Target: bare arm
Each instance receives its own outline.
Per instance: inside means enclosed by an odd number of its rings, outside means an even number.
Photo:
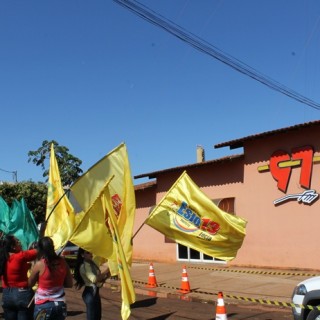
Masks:
[[[108,268],[102,272],[98,275],[97,276],[97,280],[98,282],[102,282],[106,280],[107,278],[111,276],[110,271]]]
[[[41,261],[37,261],[32,269],[31,273],[28,279],[28,285],[29,287],[33,287],[35,285],[39,278],[40,271],[42,270],[42,266],[43,262]]]
[[[73,286],[73,277],[70,270],[69,265],[65,262],[67,270],[66,276],[64,282],[64,287],[68,288],[72,288]]]

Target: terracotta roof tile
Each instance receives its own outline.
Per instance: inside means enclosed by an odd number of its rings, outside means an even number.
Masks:
[[[260,139],[274,135],[278,135],[280,133],[285,133],[287,132],[299,130],[303,128],[315,126],[320,126],[320,120],[316,121],[308,122],[288,127],[280,129],[269,131],[263,133],[252,135],[245,137],[229,141],[214,145],[214,148],[219,148],[229,146],[231,150],[232,149],[243,147],[244,143],[251,140],[255,140]]]
[[[230,161],[241,158],[245,155],[241,154],[237,154],[239,155],[233,155],[213,160],[196,163],[182,166],[174,167],[158,171],[156,171],[139,175],[135,176],[134,175],[134,179],[145,178],[143,177],[155,178],[160,175],[164,173],[180,170],[185,170],[185,169],[198,167],[212,163],[218,163]]]

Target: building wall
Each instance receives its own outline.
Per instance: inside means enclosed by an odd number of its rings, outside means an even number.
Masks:
[[[140,261],[157,261],[176,262],[176,243],[165,243],[165,236],[144,223],[151,209],[159,201],[156,200],[157,194],[157,189],[153,187],[142,190],[136,191],[136,216],[134,228],[133,249],[133,259]]]
[[[247,234],[243,245],[233,263],[249,265],[320,269],[320,258],[317,254],[317,232],[320,221],[320,209],[319,200],[309,205],[301,203],[296,200],[292,200],[277,206],[273,204],[273,201],[286,195],[302,193],[305,189],[300,186],[301,166],[292,167],[287,190],[285,194],[277,188],[277,182],[272,176],[270,171],[259,173],[258,167],[268,163],[273,152],[280,149],[291,155],[294,148],[309,145],[315,149],[315,156],[319,155],[320,148],[319,139],[320,129],[316,127],[292,133],[282,134],[260,141],[253,141],[245,147],[244,183],[243,194],[237,201],[237,213],[248,221],[247,228]],[[320,163],[313,163],[310,189],[320,190]]]
[[[300,178],[303,165],[297,165],[288,169],[280,169],[290,171],[287,188],[285,192],[279,190],[275,179],[269,170],[259,173],[258,168],[269,164],[271,155],[278,150],[284,150],[291,158],[295,147],[312,146],[315,152],[314,156],[320,156],[320,127],[315,126],[292,132],[276,134],[270,137],[247,141],[244,146],[244,157],[234,160],[218,162],[208,162],[200,166],[188,167],[187,171],[190,176],[209,198],[214,199],[235,197],[235,214],[247,220],[246,236],[244,242],[235,259],[227,264],[242,266],[297,268],[320,269],[320,257],[317,253],[318,245],[318,231],[320,223],[320,204],[318,200],[310,204],[305,204],[294,199],[275,206],[273,201],[286,195],[301,193],[307,189],[300,186]],[[176,243],[166,243],[164,235],[144,224],[134,239],[134,259],[172,262],[176,261]],[[148,215],[151,207],[158,203],[184,170],[183,168],[177,168],[157,175],[157,183],[154,187],[136,191],[136,199],[137,205],[135,231],[141,226]],[[310,189],[320,190],[320,162],[312,162],[312,171]]]

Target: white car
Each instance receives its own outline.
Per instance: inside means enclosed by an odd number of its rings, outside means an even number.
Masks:
[[[299,283],[295,288],[293,292],[292,298],[292,302],[295,306],[292,307],[293,315],[295,320],[320,320],[320,276],[316,276],[318,277],[313,277],[305,280]]]
[[[68,242],[65,247],[64,247],[58,252],[57,253],[63,257],[64,257],[70,267],[70,268],[74,268],[76,263],[77,254],[79,249],[79,247],[70,242]]]

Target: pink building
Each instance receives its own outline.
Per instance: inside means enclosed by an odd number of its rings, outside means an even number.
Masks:
[[[138,175],[135,179],[148,177],[152,181],[142,184],[136,185],[136,214],[133,259],[163,262],[188,261],[225,264],[239,266],[316,269],[320,269],[320,256],[318,252],[318,235],[320,227],[320,205],[318,191],[320,187],[320,121],[314,121],[233,140],[215,145],[215,148],[228,147],[232,149],[240,149],[241,154],[208,161],[200,158],[198,163]],[[201,190],[225,211],[248,220],[245,240],[235,259],[228,263],[205,255],[197,251],[177,244],[149,226],[143,224],[153,206],[158,203],[185,169]]]

